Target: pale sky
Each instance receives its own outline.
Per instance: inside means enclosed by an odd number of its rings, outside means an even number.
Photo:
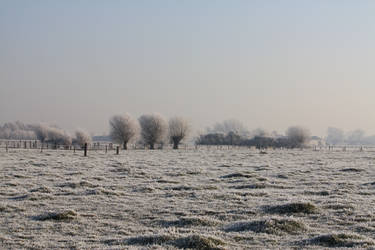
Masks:
[[[375,7],[375,1],[353,0],[310,0],[279,1],[252,0],[161,0],[157,1],[127,0],[62,0],[0,0],[0,123],[19,120],[27,123],[42,122],[54,123],[70,131],[78,127],[99,134],[108,132],[108,119],[113,115],[127,112],[138,118],[141,114],[157,112],[163,114],[166,118],[177,115],[189,118],[197,130],[229,118],[234,118],[243,122],[249,129],[262,128],[284,132],[289,125],[300,125],[308,127],[313,134],[324,135],[329,125],[347,130],[362,128],[370,134],[375,134]]]

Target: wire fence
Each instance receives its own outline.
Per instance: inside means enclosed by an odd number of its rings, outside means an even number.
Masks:
[[[74,151],[72,152],[80,151],[84,151],[85,157],[89,151],[96,152],[103,152],[107,153],[113,151],[118,154],[121,149],[122,151],[122,145],[112,143],[103,141],[90,143],[91,144],[79,145],[74,144],[70,145],[66,145],[55,143],[47,142],[43,142],[36,140],[8,140],[0,139],[0,150],[4,150],[4,148],[6,152],[12,151],[23,150],[38,150],[42,152],[46,150],[55,150]],[[127,144],[127,150],[143,150],[148,149],[147,145],[135,144]],[[158,144],[154,149],[171,149],[173,148],[172,144]],[[187,150],[194,148],[196,149],[197,147],[187,144],[181,144],[179,148]]]
[[[102,152],[106,153],[113,152],[118,155],[121,149],[123,150],[121,145],[103,141],[90,143],[85,145],[64,145],[48,142],[43,142],[36,140],[6,140],[0,139],[0,150],[4,150],[7,152],[21,150],[38,150],[42,152],[46,150],[56,150],[73,151],[74,153],[77,151],[82,151],[86,157],[88,152]],[[336,145],[332,146],[326,145],[328,146],[312,146],[301,149],[293,149],[296,150],[331,151],[333,152],[342,151],[355,152],[353,151],[364,152],[362,151],[371,152],[375,152],[375,145]],[[254,147],[231,145],[203,145],[181,144],[179,147],[180,150],[196,150],[200,149],[211,150],[227,150],[242,149],[246,148],[261,151],[259,152],[264,152],[268,150],[292,150],[285,148],[267,148],[257,149]],[[147,145],[135,144],[128,145],[128,150],[144,150],[148,149]],[[173,149],[173,144],[160,144],[155,147],[155,149]]]

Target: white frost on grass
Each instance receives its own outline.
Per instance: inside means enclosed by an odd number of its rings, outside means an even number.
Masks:
[[[0,152],[0,246],[11,249],[28,248],[44,249],[53,248],[131,249],[146,248],[175,249],[185,247],[209,246],[213,248],[279,248],[339,246],[372,246],[375,239],[375,219],[373,205],[375,201],[375,165],[374,152],[337,152],[302,150],[270,150],[266,155],[250,149],[222,150],[212,148],[196,150],[130,150],[119,155],[101,152],[91,152],[88,157],[83,157],[79,152],[46,150],[42,153],[37,150],[13,150],[9,153]]]

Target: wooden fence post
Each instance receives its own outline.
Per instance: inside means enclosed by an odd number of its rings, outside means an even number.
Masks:
[[[116,149],[116,155],[119,155],[119,146],[117,146]]]
[[[106,154],[108,150],[108,146],[106,144],[105,148],[105,152]]]
[[[87,143],[85,143],[84,146],[84,155],[86,158],[87,154]]]

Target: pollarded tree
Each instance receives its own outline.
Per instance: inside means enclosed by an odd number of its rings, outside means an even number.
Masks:
[[[68,146],[72,144],[72,140],[71,136],[61,129],[54,127],[49,127],[47,130],[47,134],[48,134],[47,138],[47,142],[49,142],[55,144],[55,146],[60,145]]]
[[[295,127],[289,127],[286,132],[286,134],[288,141],[289,147],[294,148],[298,147],[302,147],[307,143],[308,143],[311,137],[310,134],[309,130],[303,127],[297,126],[293,126]]]
[[[127,151],[127,146],[128,142],[134,138],[137,134],[139,130],[139,127],[137,121],[133,119],[130,115],[126,114],[124,115],[118,115],[114,116],[109,120],[110,128],[110,135],[111,139],[115,142],[123,145],[123,149]]]
[[[149,145],[150,149],[154,149],[155,142],[156,143],[162,143],[165,138],[167,131],[167,127],[168,127],[167,123],[163,117],[161,115],[157,114],[151,114],[149,115],[143,115],[139,118],[139,122],[141,127],[141,136],[144,142]]]
[[[75,143],[79,145],[81,147],[83,147],[86,143],[89,144],[92,142],[92,139],[90,135],[86,132],[80,129],[75,132],[76,139],[75,137]]]
[[[53,143],[56,145],[62,145],[66,146],[71,145],[72,141],[72,139],[69,134],[66,133],[66,132],[59,128],[46,125],[42,124],[39,124],[31,126],[38,140],[39,140],[43,143],[46,142]]]
[[[169,136],[170,140],[173,144],[173,149],[178,149],[178,146],[181,141],[186,137],[189,132],[190,128],[190,124],[189,124],[188,120],[185,119],[181,117],[174,117],[169,120]]]
[[[42,124],[38,124],[33,126],[33,130],[38,140],[42,142],[43,143],[45,142],[48,136],[48,126]]]

